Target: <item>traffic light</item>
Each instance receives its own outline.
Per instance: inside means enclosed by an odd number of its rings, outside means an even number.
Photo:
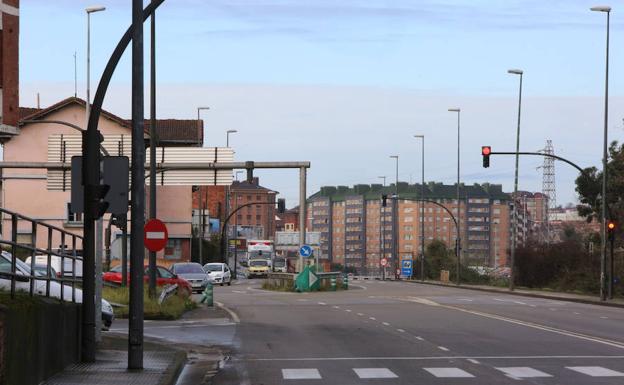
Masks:
[[[611,241],[613,241],[615,236],[615,230],[617,229],[617,225],[615,221],[613,220],[608,220],[607,223],[607,231],[608,239]]]
[[[281,199],[281,198],[277,200],[278,209],[278,213],[284,213],[286,210],[285,204],[285,199]]]
[[[483,166],[485,168],[489,168],[490,162],[491,147],[489,146],[482,146]]]
[[[389,197],[385,194],[383,195],[382,196],[382,206],[385,207],[387,206],[387,197]]]

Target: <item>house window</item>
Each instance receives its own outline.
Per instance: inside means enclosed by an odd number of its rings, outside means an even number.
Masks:
[[[66,218],[68,223],[82,223],[83,221],[83,214],[81,213],[73,213],[71,210],[70,203],[66,203]]]
[[[286,231],[294,231],[294,223],[286,223],[285,226]]]
[[[164,258],[166,259],[177,260],[181,259],[182,255],[182,245],[181,239],[175,239],[169,238],[165,247],[164,252]]]

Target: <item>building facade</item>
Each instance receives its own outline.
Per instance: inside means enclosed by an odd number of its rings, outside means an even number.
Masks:
[[[307,229],[311,231],[319,231],[322,235],[321,242],[322,258],[355,269],[362,274],[380,274],[380,258],[385,257],[389,262],[390,274],[397,267],[399,259],[408,258],[416,260],[421,256],[421,235],[424,235],[424,246],[436,239],[442,241],[450,248],[454,248],[458,233],[455,223],[445,209],[433,203],[419,201],[422,186],[398,182],[398,200],[388,198],[386,206],[382,205],[382,195],[392,196],[397,188],[393,185],[385,187],[379,184],[330,187],[324,187],[308,199]],[[459,222],[459,231],[462,241],[462,259],[465,264],[497,267],[506,265],[510,246],[511,205],[509,195],[503,192],[501,186],[488,184],[467,186],[460,184],[460,205],[456,198],[456,185],[445,185],[437,183],[429,183],[424,186],[425,199],[433,201],[449,210]]]
[[[273,239],[275,233],[276,203],[276,196],[277,192],[266,188],[259,184],[259,178],[255,177],[251,182],[243,181],[234,181],[230,187],[229,191],[230,207],[231,212],[238,210],[231,218],[227,224],[229,237],[234,238],[257,239]],[[240,208],[245,205],[249,206]]]
[[[80,149],[80,133],[73,128],[52,122],[57,121],[67,122],[79,127],[83,126],[85,121],[85,101],[72,96],[44,109],[30,108],[21,110],[24,121],[37,121],[38,123],[21,123],[18,133],[4,143],[3,160],[9,162],[49,162],[54,156],[69,162],[63,155],[68,147]],[[70,204],[70,189],[50,189],[49,172],[45,169],[5,169],[2,176],[2,207],[6,209],[50,224],[81,236],[83,226],[82,213],[72,212]],[[164,251],[158,252],[158,258],[168,261],[190,260],[190,252],[192,201],[191,186],[157,186],[157,199],[158,217],[167,225],[169,233],[169,241]],[[131,139],[130,122],[103,110],[97,126],[105,138],[103,144],[111,155],[129,155],[128,147]],[[39,249],[47,248],[47,237],[40,227],[34,235],[30,224],[19,222],[17,230],[19,243],[32,244],[34,238]],[[113,227],[112,231],[111,254],[113,259],[121,254],[121,231]],[[3,216],[2,221],[2,235],[4,239],[10,239],[11,229],[11,217]],[[187,120],[174,123],[179,127],[187,127],[190,131],[202,126],[195,120]],[[61,240],[56,232],[52,241],[52,248],[60,247]],[[103,226],[108,227],[110,215],[106,213]],[[146,188],[146,207],[149,207],[149,188]],[[157,129],[168,127],[167,123],[163,122]],[[166,147],[168,142],[164,140],[158,144]],[[69,178],[71,173],[67,172],[65,177]],[[150,141],[146,132],[146,142]],[[60,146],[55,140],[60,140]]]
[[[19,0],[0,0],[0,142],[4,142],[14,136],[19,132],[18,123],[20,117],[19,104]]]

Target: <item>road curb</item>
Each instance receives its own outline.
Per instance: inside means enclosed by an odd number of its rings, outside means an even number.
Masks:
[[[624,308],[624,303],[605,302],[601,301],[581,298],[568,297],[564,297],[553,295],[535,293],[512,291],[514,292],[500,290],[492,288],[478,287],[459,285],[446,284],[437,282],[425,281],[403,280],[403,282],[428,285],[462,289],[494,293],[505,295],[512,295],[536,298],[547,299],[569,302],[588,304],[609,307],[620,308]]]
[[[158,385],[175,385],[187,361],[187,353],[184,351],[176,350],[173,362],[169,365],[163,378],[159,381]]]

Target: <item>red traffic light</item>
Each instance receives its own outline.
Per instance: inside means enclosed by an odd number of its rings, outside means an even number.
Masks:
[[[484,155],[486,156],[491,154],[491,147],[489,146],[482,146],[482,155]]]

